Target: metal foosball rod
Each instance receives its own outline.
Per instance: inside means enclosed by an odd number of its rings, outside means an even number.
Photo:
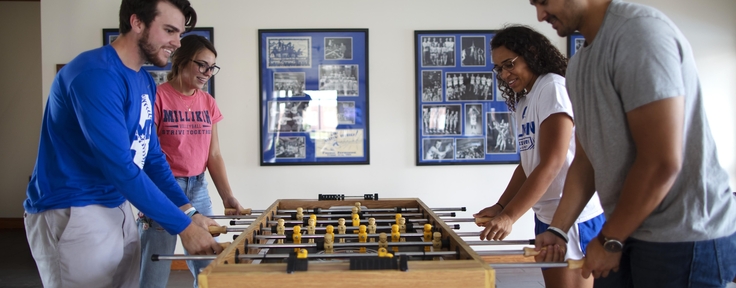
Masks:
[[[441,220],[447,223],[466,222],[475,222],[477,218],[442,218]]]
[[[565,262],[545,262],[523,263],[492,263],[488,265],[495,269],[517,268],[559,268],[580,269],[584,264],[584,259],[576,260],[570,259]]]
[[[520,250],[504,250],[482,251],[474,251],[480,256],[495,256],[516,255],[522,255],[525,257],[537,256],[541,252],[535,250],[535,248],[529,247],[525,247]]]
[[[386,217],[395,217],[396,213],[362,213],[361,216],[363,218],[375,217],[373,218]],[[352,217],[352,213],[348,214],[314,214],[319,218],[344,218],[348,219]],[[426,214],[418,213],[401,213],[403,217],[424,217]],[[289,219],[293,218],[291,214],[278,214],[273,218],[278,219]],[[454,217],[457,215],[454,213],[436,213],[438,217]],[[304,217],[308,217],[305,215],[308,213],[304,213]],[[348,210],[344,212],[349,212]]]
[[[255,238],[260,240],[281,239],[291,239],[285,235],[279,235],[273,234],[271,235],[256,235]],[[301,235],[302,239],[321,239],[326,236],[323,234],[317,234],[313,235],[305,234]],[[350,239],[354,238],[357,239],[359,234],[334,234],[334,238],[343,238]],[[400,237],[422,237],[425,235],[422,233],[402,233]],[[380,234],[367,234],[367,237],[372,238],[380,237]]]
[[[214,260],[218,255],[162,255],[154,254],[151,258],[152,261],[191,260]],[[324,254],[317,254],[313,253],[307,255],[307,258],[321,259],[330,258],[341,258],[364,257],[375,257],[377,253],[346,253]],[[435,251],[433,252],[393,252],[394,256],[425,256],[429,257],[450,256],[456,256],[458,252],[450,251]],[[285,259],[289,257],[289,254],[241,254],[236,257],[243,260],[247,259]],[[554,263],[558,265],[563,263]]]
[[[336,226],[338,224],[338,220],[336,219],[334,220],[317,220],[315,224],[318,225],[326,225],[331,224]],[[307,220],[285,220],[283,224],[299,225],[301,224],[306,225]],[[393,224],[397,223],[395,219],[374,219],[376,224],[384,224],[386,223]],[[410,218],[405,220],[408,222],[419,223],[427,223],[429,219]],[[278,221],[269,221],[265,222],[271,226],[278,225]],[[359,222],[362,224],[370,223],[368,219],[361,219]],[[231,221],[231,225],[239,225],[237,221]]]
[[[241,221],[235,221],[230,223],[232,224],[230,225],[251,225],[247,222]],[[377,226],[376,229],[381,230],[390,230],[392,226]],[[460,229],[460,225],[459,224],[455,224],[453,225],[448,225],[450,229],[456,230]],[[355,230],[359,230],[359,227],[351,226],[346,226],[346,230],[349,231]],[[315,231],[325,231],[327,227],[315,227]],[[271,226],[272,233],[277,233],[276,228],[278,227],[274,225]],[[284,230],[287,231],[293,230],[293,227],[284,227]]]
[[[535,239],[531,239],[527,240],[511,240],[489,241],[465,241],[466,244],[470,246],[484,246],[507,245],[535,245]]]
[[[395,208],[360,208],[361,212],[376,212],[399,213],[409,213],[413,212],[417,213],[420,211],[419,208],[407,208],[397,207]],[[314,214],[344,212],[351,212],[351,208],[316,208],[312,209],[303,209],[302,212],[306,214]],[[435,212],[451,212],[466,211],[466,207],[442,207],[438,208],[428,208]],[[276,213],[297,213],[297,209],[278,209]],[[253,210],[251,209],[249,214],[261,214],[266,212],[266,210]]]
[[[267,248],[271,249],[276,248],[318,248],[322,245],[318,243],[302,243],[298,244],[292,243],[286,243],[282,244],[248,244],[247,247],[249,249],[263,249]],[[347,243],[334,243],[332,244],[334,248],[355,247],[379,247],[380,242],[349,242]],[[414,246],[419,247],[429,246],[433,246],[433,242],[425,242],[414,241],[410,242],[387,242],[388,247]]]
[[[211,219],[254,219],[250,221],[252,221],[261,216],[262,215],[213,215],[209,216],[205,216]]]

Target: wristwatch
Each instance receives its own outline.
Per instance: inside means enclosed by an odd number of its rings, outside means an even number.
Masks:
[[[606,251],[612,253],[618,253],[622,251],[623,247],[623,243],[620,241],[615,239],[611,239],[606,237],[601,233],[599,233],[597,237],[599,241],[605,250]]]

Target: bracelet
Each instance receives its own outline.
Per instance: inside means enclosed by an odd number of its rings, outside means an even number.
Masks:
[[[501,207],[503,211],[504,208],[505,210],[505,206],[501,204],[498,202],[494,205],[497,205]]]
[[[189,208],[185,211],[183,212],[189,217],[191,217],[197,212],[196,208],[192,207]]]
[[[566,244],[569,240],[565,232],[560,229],[552,226],[547,227],[547,231],[564,240]]]

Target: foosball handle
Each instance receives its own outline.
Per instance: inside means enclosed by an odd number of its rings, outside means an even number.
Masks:
[[[223,250],[227,248],[232,243],[228,242],[221,242],[217,243],[223,248]]]
[[[227,226],[209,226],[208,228],[210,233],[213,234],[218,234],[216,233],[222,234],[226,234],[227,232]]]
[[[535,248],[529,247],[524,247],[523,249],[524,253],[523,255],[524,257],[537,256],[542,251],[536,251]],[[542,248],[542,250],[543,250],[547,248]]]
[[[250,208],[245,208],[241,210],[240,211],[240,215],[251,215],[252,213],[252,209]],[[225,214],[229,215],[231,215],[227,213],[230,213],[234,212],[237,210],[234,208],[225,208]]]
[[[487,222],[488,222],[494,218],[491,217],[476,217],[475,219],[475,223],[478,224],[483,224]]]
[[[567,260],[568,264],[568,269],[580,269],[583,267],[585,259],[576,260],[572,259],[569,259]]]

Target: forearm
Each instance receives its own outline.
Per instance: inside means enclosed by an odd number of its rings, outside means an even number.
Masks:
[[[210,155],[207,165],[210,175],[222,200],[233,196],[233,194],[228,180],[225,166],[223,158],[219,153],[215,155]]]
[[[552,182],[559,173],[561,167],[556,167],[550,163],[540,163],[530,174],[511,201],[506,206],[506,207],[502,213],[510,217],[513,221],[517,221],[522,216],[544,195]]]
[[[680,171],[680,167],[658,163],[653,163],[645,159],[637,159],[631,167],[624,183],[620,197],[615,209],[601,231],[607,237],[623,241],[637,229],[651,213],[661,202],[668,193]]]

